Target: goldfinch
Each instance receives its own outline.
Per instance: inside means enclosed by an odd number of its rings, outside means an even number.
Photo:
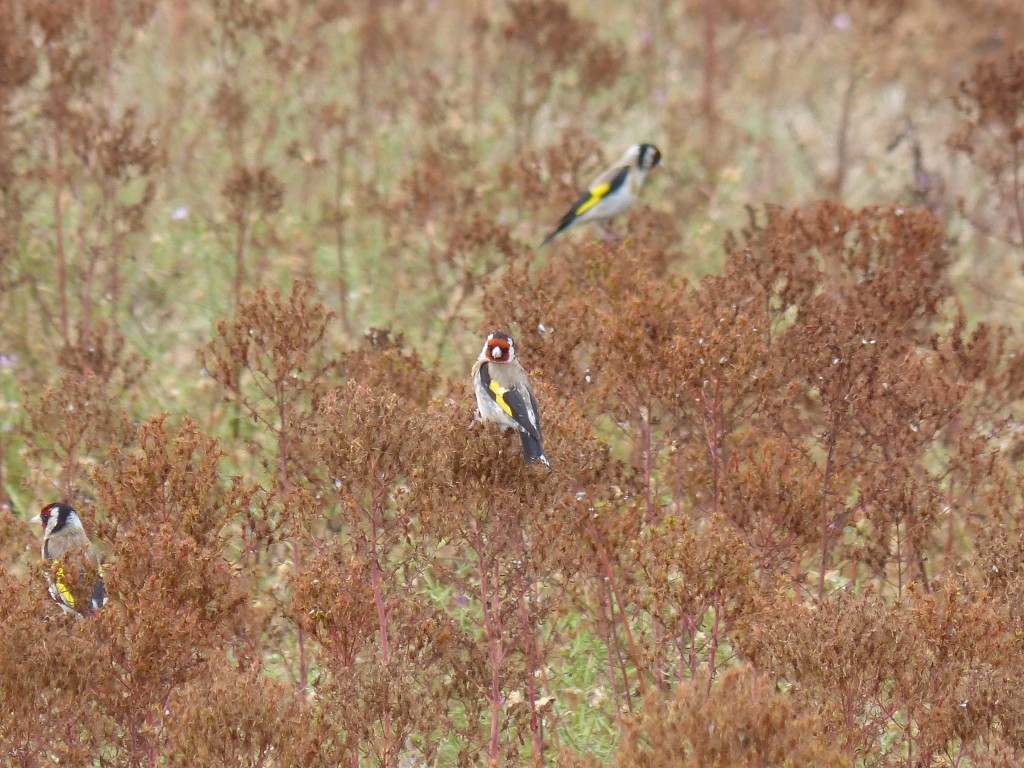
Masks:
[[[520,434],[525,462],[530,464],[538,460],[550,467],[549,461],[543,450],[539,409],[525,371],[516,356],[513,338],[503,332],[494,332],[489,334],[479,356],[472,369],[472,377],[478,406],[477,420],[497,423],[503,430],[514,429]]]
[[[93,611],[98,610],[105,603],[106,594],[97,555],[83,527],[78,514],[70,505],[62,503],[50,503],[40,511],[40,521],[44,529],[41,553],[43,560],[51,565],[51,582],[49,588],[49,593],[65,612],[81,616],[83,612],[76,604],[75,597],[65,579],[64,564],[53,562],[78,554],[88,559],[95,568],[98,580],[94,585],[89,608]]]
[[[618,162],[595,178],[574,204],[558,223],[556,227],[543,241],[538,248],[542,247],[559,234],[579,224],[594,221],[603,222],[627,209],[639,194],[649,172],[661,163],[661,153],[654,145],[645,143],[631,146]]]

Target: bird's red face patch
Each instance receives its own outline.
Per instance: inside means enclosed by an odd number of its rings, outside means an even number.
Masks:
[[[512,358],[513,342],[510,336],[499,333],[493,333],[488,337],[485,349],[486,358],[490,361],[497,362],[509,362]]]

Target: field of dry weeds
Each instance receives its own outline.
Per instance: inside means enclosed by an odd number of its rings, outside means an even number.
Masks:
[[[1024,765],[1024,97],[1024,6],[1017,0],[953,3],[936,0],[443,0],[0,0],[0,669],[0,764],[14,766],[514,766],[979,768]],[[489,330],[510,331],[540,403],[549,468],[523,464],[518,440],[477,424],[469,371]],[[63,614],[48,595],[38,510],[61,499],[75,505],[101,556],[109,602],[82,619]],[[585,225],[534,251],[588,180],[635,142],[654,142],[664,155],[637,205],[611,223],[619,240]],[[69,589],[82,600],[93,585],[69,566]]]

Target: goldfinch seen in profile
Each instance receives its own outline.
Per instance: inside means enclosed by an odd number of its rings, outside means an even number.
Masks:
[[[638,195],[646,179],[647,173],[660,164],[662,154],[654,145],[645,143],[631,146],[618,162],[595,178],[567,213],[562,217],[554,231],[549,234],[538,247],[542,247],[559,234],[579,224],[594,221],[603,222],[627,209]]]
[[[505,333],[495,332],[489,334],[479,357],[473,366],[472,375],[478,405],[477,416],[478,420],[495,422],[505,430],[511,428],[519,432],[525,461],[529,464],[538,460],[550,467],[543,449],[540,418],[538,406],[524,369],[516,357],[513,339]]]
[[[65,612],[81,616],[83,612],[90,612],[99,609],[105,601],[106,596],[97,555],[83,527],[78,514],[70,505],[62,503],[50,503],[40,511],[40,521],[44,529],[41,553],[44,561],[51,565],[51,580],[49,592]],[[65,576],[65,566],[70,566],[75,555],[83,556],[95,570],[97,579],[92,591],[89,607],[84,611],[79,608]],[[67,560],[68,562],[54,562],[59,560]]]

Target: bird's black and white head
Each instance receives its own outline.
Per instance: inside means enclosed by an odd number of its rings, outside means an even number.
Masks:
[[[68,504],[59,502],[49,504],[42,508],[39,517],[44,530],[44,539],[66,530],[76,529],[84,532],[81,521],[76,511]]]
[[[646,173],[659,165],[662,157],[660,152],[657,147],[652,144],[645,143],[637,145],[637,167]]]
[[[492,332],[488,336],[481,352],[480,359],[490,362],[507,363],[515,360],[515,355],[514,342],[512,337],[502,332]]]

